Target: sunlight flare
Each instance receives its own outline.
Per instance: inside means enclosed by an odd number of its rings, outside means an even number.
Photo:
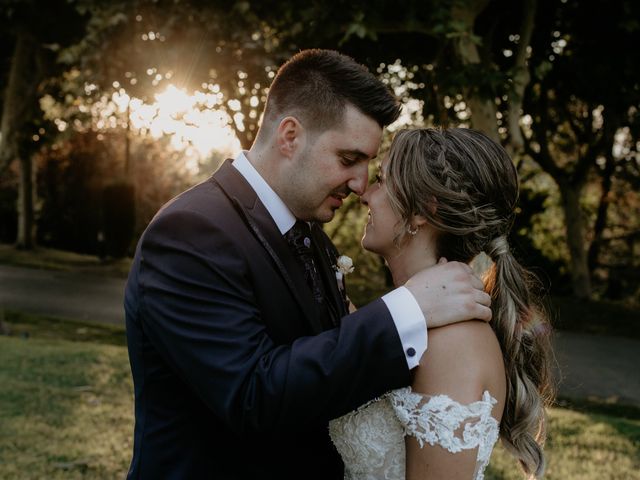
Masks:
[[[184,152],[190,158],[206,158],[216,151],[226,154],[231,154],[240,149],[240,145],[230,125],[233,121],[225,111],[215,108],[221,104],[220,93],[196,91],[191,96],[184,90],[170,84],[165,91],[154,95],[154,103],[145,103],[141,99],[129,96],[123,88],[111,94],[111,108],[103,109],[100,116],[112,118],[116,110],[121,114],[129,111],[129,126],[139,132],[146,132],[155,139],[168,135],[172,149]],[[101,124],[106,127],[108,122],[107,118]]]

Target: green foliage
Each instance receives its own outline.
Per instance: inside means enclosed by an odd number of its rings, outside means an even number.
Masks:
[[[146,0],[141,2],[82,2],[83,8],[92,13],[84,39],[61,53],[61,58],[80,73],[80,87],[67,92],[73,97],[80,99],[120,90],[143,100],[148,101],[171,84],[191,92],[218,88],[224,99],[217,107],[236,117],[232,123],[242,144],[247,148],[256,136],[259,114],[266,99],[266,89],[275,68],[284,59],[272,48],[273,37],[268,28],[252,15],[243,2],[234,3],[229,13],[229,2],[169,1]],[[98,88],[90,92],[85,92],[85,82]]]
[[[3,32],[2,37],[7,40],[0,52],[0,59],[7,67],[1,76],[0,85],[3,94],[0,100],[3,133],[4,137],[0,143],[0,172],[19,155],[27,156],[33,154],[39,147],[55,139],[55,131],[42,116],[38,104],[39,97],[45,84],[61,73],[61,66],[56,60],[61,49],[72,44],[82,38],[86,19],[76,11],[71,2],[64,0],[54,0],[42,3],[34,0],[20,1],[7,0],[0,3],[0,28]],[[9,78],[15,67],[17,81],[10,83]],[[21,53],[24,57],[22,61],[18,61]],[[10,46],[12,51],[3,50]]]
[[[526,3],[501,0],[411,0],[399,5],[385,0],[285,1],[160,0],[126,1],[74,0],[52,15],[40,15],[58,7],[58,2],[49,2],[43,11],[38,2],[5,1],[0,4],[1,22],[12,28],[0,32],[0,56],[9,60],[15,32],[34,27],[46,38],[47,54],[58,62],[40,87],[40,112],[35,108],[30,128],[19,129],[22,144],[40,151],[41,162],[58,161],[64,168],[54,168],[41,177],[42,210],[39,218],[40,241],[61,247],[95,252],[96,221],[85,215],[103,185],[73,183],[52,187],[64,169],[69,173],[83,162],[74,153],[79,132],[104,138],[92,146],[96,176],[106,176],[105,171],[120,172],[126,114],[116,111],[104,121],[109,127],[96,127],[95,110],[112,108],[108,101],[114,93],[150,101],[170,84],[192,91],[220,93],[215,107],[225,111],[244,148],[254,139],[269,83],[278,65],[298,49],[312,47],[338,48],[378,73],[412,111],[408,125],[471,125],[470,98],[493,99],[501,138],[510,143],[509,106],[520,99],[514,92],[514,81],[521,68],[514,60],[520,45]],[[596,296],[630,298],[640,295],[637,276],[638,220],[640,174],[636,141],[640,130],[637,75],[638,51],[624,46],[638,43],[637,4],[629,0],[537,1],[535,26],[528,58],[531,83],[525,93],[522,129],[529,142],[529,165],[521,172],[524,179],[521,217],[513,236],[529,263],[541,266],[554,288],[562,291],[571,272],[560,189],[550,184],[558,171],[543,175],[537,148],[549,146],[561,174],[575,182],[581,157],[588,157],[586,184],[580,203],[586,227],[580,240],[585,250],[591,241],[600,246],[592,266]],[[186,160],[172,152],[166,137],[156,140],[142,130],[131,132],[131,152],[136,196],[136,233],[140,232],[157,208],[195,178],[185,170]],[[356,208],[335,220],[344,233],[329,225],[327,229],[339,245],[364,267],[348,281],[353,287],[370,282],[375,290],[387,283],[379,258],[360,254],[358,247],[363,214]],[[478,63],[461,60],[457,47],[464,40],[478,49]],[[606,129],[609,141],[616,131],[625,135],[619,146],[602,141]],[[614,169],[608,169],[601,159],[619,150]],[[48,143],[55,140],[65,154],[56,154]],[[14,197],[0,193],[0,209]],[[604,228],[592,226],[604,210]],[[602,191],[607,178],[612,179],[611,192]],[[215,169],[219,157],[204,160]],[[84,194],[85,206],[71,206]],[[33,22],[23,22],[35,13],[40,16]],[[99,152],[110,152],[107,160]]]

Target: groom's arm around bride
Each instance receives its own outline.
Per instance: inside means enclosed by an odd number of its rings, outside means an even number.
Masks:
[[[125,303],[129,352],[134,381],[136,426],[130,478],[340,478],[342,465],[328,438],[326,422],[391,389],[410,384],[410,372],[426,348],[426,324],[430,327],[472,318],[490,319],[489,299],[468,267],[453,262],[419,274],[402,287],[348,315],[330,265],[335,248],[313,222],[328,222],[349,192],[364,193],[368,162],[377,155],[382,128],[398,116],[398,104],[376,78],[350,59],[334,52],[308,51],[296,56],[280,70],[272,86],[258,137],[251,150],[224,164],[212,178],[178,196],[156,215],[140,240],[127,285]],[[294,255],[284,236],[297,220],[312,222],[312,232],[304,243],[313,250],[317,296],[309,274]]]

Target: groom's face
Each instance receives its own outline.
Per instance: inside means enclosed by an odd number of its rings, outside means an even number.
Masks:
[[[346,106],[343,123],[327,131],[315,134],[300,150],[295,161],[296,165],[289,182],[288,206],[297,218],[308,221],[328,222],[333,218],[336,210],[342,205],[343,201],[351,192],[362,195],[366,189],[368,182],[368,163],[377,155],[383,131],[376,121],[358,111],[355,107]]]

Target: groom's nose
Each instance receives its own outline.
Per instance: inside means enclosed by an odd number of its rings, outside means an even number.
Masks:
[[[368,162],[360,162],[353,167],[353,174],[352,178],[348,181],[347,185],[351,191],[355,193],[359,196],[363,195],[366,189],[368,182]]]

